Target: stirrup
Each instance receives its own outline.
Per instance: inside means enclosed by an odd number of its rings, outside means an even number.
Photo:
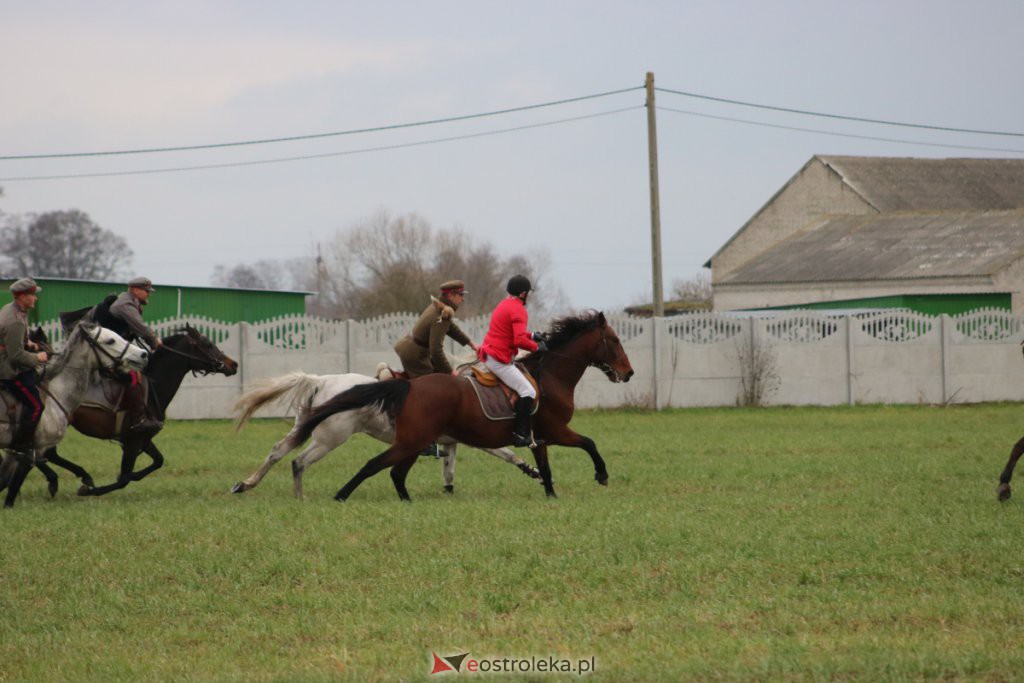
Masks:
[[[161,430],[163,426],[163,423],[157,420],[150,418],[146,418],[128,428],[128,432],[133,434],[153,432],[157,432]]]
[[[424,457],[429,457],[440,458],[441,456],[438,444],[433,442],[417,455]]]
[[[531,432],[526,435],[523,435],[513,431],[513,447],[532,447],[536,445],[533,440]]]

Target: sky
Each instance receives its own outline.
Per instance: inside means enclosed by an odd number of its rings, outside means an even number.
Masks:
[[[416,213],[438,229],[458,228],[506,254],[547,252],[551,269],[543,275],[559,287],[572,307],[614,310],[650,299],[652,242],[645,73],[655,77],[663,279],[667,297],[672,283],[706,273],[702,265],[815,154],[917,157],[1021,157],[1024,138],[883,125],[779,111],[765,106],[848,117],[1007,133],[1023,133],[1024,4],[1016,0],[843,0],[612,2],[596,0],[452,2],[248,1],[0,2],[0,157],[116,151],[219,144],[393,127],[387,130],[201,150],[41,159],[0,159],[0,212],[17,215],[79,208],[102,227],[126,238],[134,253],[132,272],[166,285],[209,285],[215,267],[304,256],[382,210],[398,215]],[[578,101],[489,116],[473,115],[574,99]],[[272,161],[268,163],[155,173],[149,171]],[[458,121],[411,126],[405,124],[461,117]],[[93,174],[64,180],[24,178]]]

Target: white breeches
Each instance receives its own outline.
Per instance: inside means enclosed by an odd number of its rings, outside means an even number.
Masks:
[[[505,364],[496,359],[485,354],[484,364],[503,382],[517,393],[520,397],[524,397],[536,398],[536,392],[533,386],[518,369],[512,364]]]

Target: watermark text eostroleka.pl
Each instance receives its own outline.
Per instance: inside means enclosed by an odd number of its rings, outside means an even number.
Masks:
[[[521,657],[471,657],[469,652],[441,657],[432,651],[433,660],[432,675],[450,673],[462,674],[515,673],[529,674],[538,673],[564,673],[582,675],[593,673],[596,667],[596,657],[580,658],[567,658],[535,656]]]

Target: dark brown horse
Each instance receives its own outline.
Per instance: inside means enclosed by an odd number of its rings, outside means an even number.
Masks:
[[[85,404],[73,412],[71,424],[75,429],[86,436],[119,441],[122,447],[122,456],[119,474],[115,483],[96,487],[90,474],[82,467],[60,456],[55,447],[45,451],[45,461],[35,464],[48,480],[50,494],[55,495],[57,488],[57,474],[46,462],[59,466],[71,472],[83,482],[77,494],[96,496],[123,488],[133,481],[138,481],[163,466],[164,457],[152,440],[157,433],[132,433],[125,424],[118,433],[116,416],[113,412]],[[176,394],[186,374],[205,374],[218,373],[229,377],[237,372],[238,364],[196,329],[187,324],[181,332],[163,338],[163,346],[153,353],[144,372],[150,383],[149,404],[151,413],[163,419],[166,408]],[[134,472],[137,458],[144,451],[153,461],[146,467]],[[31,337],[38,343],[47,343],[39,328]]]
[[[345,501],[362,481],[389,467],[392,480],[401,500],[411,500],[404,482],[408,472],[423,449],[443,434],[474,447],[497,448],[512,444],[512,420],[494,421],[484,416],[474,390],[468,380],[444,374],[431,374],[410,381],[398,379],[357,386],[326,401],[295,429],[293,438],[296,445],[304,442],[321,422],[336,413],[375,404],[396,418],[396,437],[391,447],[369,461],[334,497],[339,501]],[[574,413],[574,390],[588,366],[596,366],[613,382],[626,382],[634,374],[629,360],[616,334],[608,324],[603,313],[591,312],[580,316],[564,318],[554,322],[547,338],[548,351],[529,354],[523,363],[538,381],[540,389],[540,403],[532,425],[537,446],[531,447],[547,496],[555,497],[547,453],[548,444],[585,449],[594,462],[596,482],[607,486],[608,476],[604,461],[592,440],[575,432],[568,425]]]
[[[1021,438],[1013,447],[1008,461],[1000,476],[1000,483],[997,489],[997,493],[999,501],[1005,501],[1009,499],[1012,493],[1010,484],[1014,469],[1022,454],[1024,454],[1024,438]]]

